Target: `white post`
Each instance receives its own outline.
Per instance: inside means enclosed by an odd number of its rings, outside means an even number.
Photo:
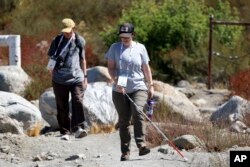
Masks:
[[[9,46],[9,65],[15,65],[19,67],[21,67],[21,54],[20,39],[20,35],[0,35],[0,46],[7,46],[5,45]]]

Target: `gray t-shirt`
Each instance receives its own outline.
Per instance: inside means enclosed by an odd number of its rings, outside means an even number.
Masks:
[[[53,75],[52,80],[57,83],[65,85],[70,85],[82,82],[84,79],[84,75],[82,70],[80,66],[80,59],[84,59],[85,57],[85,52],[84,47],[86,42],[82,36],[78,35],[77,38],[78,45],[82,45],[82,54],[80,57],[80,49],[76,44],[76,38],[72,39],[69,44],[65,49],[65,53],[66,53],[64,57],[63,66],[59,67],[58,63],[53,71]],[[69,39],[63,38],[60,44],[60,46],[56,46],[55,38],[52,42],[50,48],[48,52],[49,57],[53,56],[56,51],[57,47],[58,48],[57,53],[60,53],[61,49],[65,47],[65,46],[68,42]]]
[[[139,90],[147,90],[147,87],[146,87],[144,75],[142,69],[142,64],[148,64],[149,60],[148,54],[146,49],[144,45],[140,43],[136,42],[133,41],[131,46],[130,47],[126,47],[121,43],[123,42],[119,42],[112,44],[105,56],[106,59],[109,59],[115,61],[116,67],[116,75],[118,78],[121,73],[126,73],[128,77],[126,91],[127,93],[131,93],[136,91]],[[115,85],[113,88],[114,91],[117,91]]]

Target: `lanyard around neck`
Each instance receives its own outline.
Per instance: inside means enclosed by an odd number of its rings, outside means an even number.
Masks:
[[[122,42],[121,44],[120,53],[119,57],[120,55],[119,64],[121,70],[122,68],[122,58],[123,48],[124,46]],[[133,49],[132,44],[131,42],[131,45],[129,47],[130,49],[129,54],[129,58],[127,68],[128,71],[129,69],[129,67],[131,63],[132,55],[131,56],[132,52],[132,47]]]
[[[72,34],[71,38],[70,38],[65,46],[64,46],[59,55],[63,55],[62,54],[66,49],[74,37],[74,34]],[[54,55],[56,55],[59,47],[63,40],[63,36],[64,37],[62,34],[59,42],[59,43],[55,52]]]

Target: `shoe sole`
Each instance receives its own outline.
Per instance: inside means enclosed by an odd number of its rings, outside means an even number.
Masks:
[[[123,159],[122,157],[120,161],[128,161],[130,159],[125,157]]]
[[[87,132],[84,131],[78,136],[74,138],[82,138],[87,136],[88,135]]]
[[[142,153],[139,153],[139,156],[143,156],[151,152],[149,151],[151,150],[148,150]]]

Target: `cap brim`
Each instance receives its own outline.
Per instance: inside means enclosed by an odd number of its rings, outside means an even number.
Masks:
[[[118,35],[121,37],[131,37],[132,35],[132,33],[122,33]]]
[[[72,30],[72,28],[65,28],[61,30],[61,32],[70,33]]]

